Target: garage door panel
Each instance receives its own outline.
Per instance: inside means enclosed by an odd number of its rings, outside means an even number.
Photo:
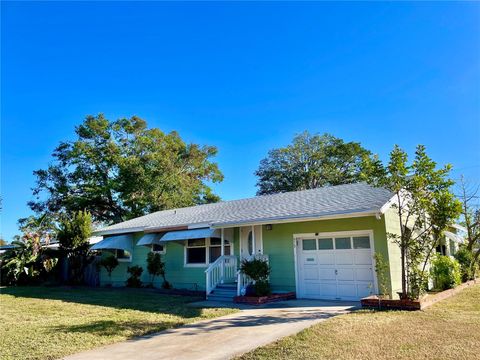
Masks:
[[[337,287],[336,283],[322,283],[320,290],[320,293],[321,297],[325,298],[329,298],[334,299],[337,297]]]
[[[318,283],[305,283],[305,293],[307,296],[311,296],[314,297],[319,295],[320,293],[320,284]]]
[[[324,251],[320,251],[318,255],[318,263],[322,265],[335,265],[335,255],[333,252],[325,253]]]
[[[351,251],[342,250],[338,250],[335,254],[335,260],[337,265],[349,265],[353,264],[353,255]]]
[[[311,267],[309,266],[304,268],[304,279],[307,280],[318,280],[319,278],[319,269],[316,267]]]
[[[337,274],[336,276],[338,281],[354,281],[355,279],[355,269],[353,268],[337,268]]]
[[[316,265],[318,264],[317,257],[317,255],[313,253],[309,253],[307,254],[303,254],[303,259],[304,259],[303,263],[305,266]]]
[[[320,280],[327,280],[336,281],[336,278],[335,269],[331,268],[320,268],[319,271],[319,276]]]
[[[355,283],[349,283],[339,282],[337,286],[337,298],[356,298],[357,296],[356,287]]]
[[[373,261],[372,256],[370,250],[359,250],[355,251],[355,264],[360,265],[371,265]]]
[[[360,283],[357,283],[357,291],[358,297],[365,297],[371,295],[373,292],[373,286],[372,282],[368,282],[362,283],[364,282]]]
[[[368,281],[372,282],[373,280],[373,276],[372,269],[370,268],[356,268],[355,271],[355,276],[357,281]]]

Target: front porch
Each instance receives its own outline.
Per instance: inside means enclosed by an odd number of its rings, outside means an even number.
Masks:
[[[237,255],[230,253],[234,247],[229,245],[233,242],[225,238],[226,229],[220,229],[221,233],[220,246],[221,252],[219,257],[212,263],[208,267],[205,271],[206,291],[206,296],[207,300],[223,301],[233,301],[234,296],[239,296],[245,293],[246,286],[252,283],[252,280],[240,272],[240,266],[242,261],[246,259],[260,259],[268,262],[268,255],[263,254],[263,249],[262,226],[253,226],[238,227],[239,236],[238,237],[239,245],[238,243],[239,254]],[[228,254],[225,253],[228,248]]]

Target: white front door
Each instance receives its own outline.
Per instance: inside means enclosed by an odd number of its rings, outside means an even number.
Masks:
[[[370,233],[357,233],[347,234],[343,233],[339,235],[321,235],[297,238],[296,241],[298,284],[298,298],[305,298],[349,300],[358,300],[375,292],[372,250],[372,238]]]
[[[247,226],[240,228],[240,258],[242,259],[247,258],[255,254],[263,254],[262,230],[262,226]]]

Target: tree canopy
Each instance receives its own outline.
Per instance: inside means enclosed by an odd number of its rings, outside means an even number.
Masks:
[[[371,153],[356,142],[346,142],[330,134],[312,135],[307,131],[294,137],[292,144],[282,148],[270,150],[267,157],[260,161],[260,165],[255,174],[258,178],[257,184],[258,188],[257,195],[261,195],[316,188],[328,185],[336,185],[356,182],[360,180],[364,156],[370,157]]]
[[[101,114],[97,116],[87,116],[83,123],[75,128],[75,140],[61,142],[53,152],[53,161],[47,168],[35,171],[36,185],[33,191],[35,199],[28,204],[37,214],[48,213],[61,214],[87,210],[95,221],[107,223],[118,222],[155,211],[198,204],[218,201],[219,197],[213,194],[207,182],[219,182],[224,178],[216,163],[210,160],[217,154],[217,148],[184,142],[177,132],[164,133],[159,128],[147,128],[147,122],[137,117],[124,118],[111,122]]]
[[[433,254],[445,230],[454,223],[461,213],[461,204],[451,191],[451,186],[455,183],[448,177],[452,166],[448,165],[437,169],[437,164],[428,156],[424,145],[418,145],[412,162],[409,162],[407,153],[396,145],[391,152],[389,162],[385,165],[376,158],[365,162],[363,175],[365,180],[375,186],[380,186],[390,190],[394,196],[392,207],[395,211],[400,227],[399,233],[387,233],[388,239],[398,245],[401,253],[402,283],[402,297],[418,298],[427,287],[428,276],[427,265]]]

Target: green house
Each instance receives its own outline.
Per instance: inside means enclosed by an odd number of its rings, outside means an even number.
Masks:
[[[227,300],[242,292],[248,282],[238,270],[240,263],[243,259],[262,258],[268,261],[271,268],[269,281],[274,292],[295,292],[298,298],[345,300],[356,300],[374,293],[378,293],[378,285],[373,254],[380,253],[389,265],[387,279],[390,295],[394,296],[401,288],[400,252],[397,246],[387,240],[387,232],[399,232],[399,223],[391,206],[392,193],[384,189],[375,188],[363,183],[358,183],[271,195],[161,211],[103,228],[96,233],[103,236],[103,240],[93,246],[93,250],[112,251],[117,257],[120,263],[110,278],[103,268],[100,275],[101,284],[111,283],[115,286],[124,286],[128,276],[127,266],[138,265],[143,266],[142,282],[149,283],[150,277],[146,269],[146,259],[149,251],[160,252],[165,263],[166,278],[176,288],[205,291],[209,299]],[[157,279],[153,286],[161,287],[161,279]]]

